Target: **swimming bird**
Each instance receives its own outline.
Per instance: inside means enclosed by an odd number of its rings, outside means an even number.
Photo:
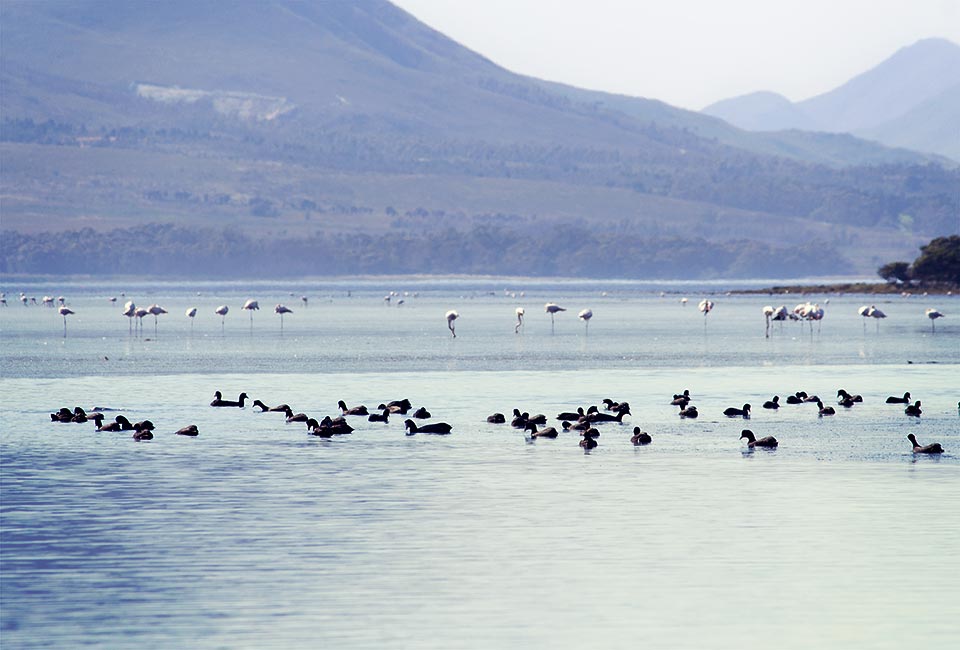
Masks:
[[[583,407],[578,407],[576,412],[562,412],[557,415],[555,419],[562,420],[569,420],[574,421],[578,420],[585,415]]]
[[[517,428],[525,428],[527,423],[527,418],[528,414],[522,414],[517,408],[513,408],[513,418],[511,422],[511,426]]]
[[[671,400],[671,405],[684,405],[690,401],[690,391],[687,389],[685,389],[682,394],[674,394],[672,402]]]
[[[632,414],[631,413],[629,404],[622,405],[615,416],[604,413],[595,412],[587,415],[587,419],[592,423],[598,423],[613,422],[622,423],[623,416]]]
[[[520,329],[523,325],[523,319],[525,312],[524,307],[516,307],[515,313],[517,318],[517,322],[515,326],[515,333],[518,333]]]
[[[281,321],[281,332],[283,331],[283,327],[284,315],[290,313],[294,313],[291,309],[282,304],[277,304],[274,310],[276,314],[280,315]]]
[[[418,433],[425,433],[446,435],[450,433],[452,429],[452,425],[445,423],[434,423],[418,426],[412,419],[407,419],[404,423],[406,431],[408,436]]]
[[[169,313],[165,309],[158,305],[159,304],[153,303],[147,310],[150,314],[154,315],[155,319],[155,337],[157,334],[157,324],[159,315]]]
[[[386,408],[390,409],[391,413],[399,413],[405,415],[412,407],[412,405],[408,398],[404,398],[400,400],[392,400],[386,404]],[[379,405],[378,409],[382,410],[385,405]]]
[[[697,418],[699,414],[696,407],[691,405],[681,409],[678,414],[682,419],[689,418],[693,419]]]
[[[920,417],[922,413],[921,406],[921,401],[917,400],[914,404],[908,404],[905,409],[904,412],[907,416]]]
[[[911,433],[912,434],[908,434],[907,438],[912,444],[913,453],[936,454],[944,453],[944,450],[940,443],[934,443],[924,446],[920,446],[916,439],[915,435]]]
[[[390,413],[389,409],[384,408],[381,414],[374,413],[368,414],[368,421],[373,422],[380,422],[387,423]]]
[[[141,429],[135,426],[133,435],[132,436],[133,440],[138,441],[148,440],[152,440],[154,436],[151,430],[147,429]]]
[[[620,409],[621,403],[614,400],[610,398],[605,398],[601,401],[604,405],[605,410],[612,411],[616,411]]]
[[[549,427],[539,430],[537,429],[537,425],[529,421],[524,429],[531,432],[531,439],[544,438],[554,439],[558,437],[558,431],[553,427]]]
[[[808,395],[803,391],[799,391],[792,395],[788,396],[786,402],[789,404],[801,404],[807,399]]]
[[[555,303],[550,302],[546,303],[544,308],[546,313],[550,314],[551,320],[551,325],[553,329],[554,324],[554,320],[555,314],[559,312],[566,311],[566,309],[562,307]]]
[[[431,416],[430,412],[424,407],[421,406],[413,413],[412,417],[416,419],[429,419]]]
[[[229,307],[226,305],[221,305],[216,308],[215,311],[216,314],[221,316],[222,322],[222,331],[224,330],[225,324],[225,317],[229,311]]]
[[[448,310],[445,315],[448,327],[451,332],[453,338],[456,338],[455,327],[454,322],[460,317],[459,313],[455,310]]]
[[[259,304],[257,300],[249,299],[245,301],[241,309],[248,311],[250,316],[250,325],[252,331],[253,321],[253,312],[259,310]]]
[[[210,405],[216,407],[236,407],[243,408],[245,400],[250,398],[248,396],[244,391],[240,394],[237,401],[226,400],[222,399],[222,395],[219,391],[215,391],[215,398]]]
[[[589,320],[593,318],[593,313],[591,309],[584,309],[578,313],[578,318],[585,322],[585,332],[588,333]]]
[[[748,447],[752,448],[755,447],[776,448],[779,444],[775,437],[769,436],[757,439],[752,431],[747,429],[743,429],[741,435],[740,440],[746,438],[748,441]]]
[[[315,418],[310,418],[306,420],[307,430],[309,434],[323,438],[330,438],[337,434],[336,429],[330,426],[321,427]]]
[[[744,404],[742,408],[740,409],[734,407],[730,407],[724,410],[723,414],[728,417],[742,417],[745,419],[749,419],[750,415],[751,405],[749,404]]]
[[[847,392],[842,388],[837,391],[837,396],[841,404],[848,401],[852,404],[853,403],[862,403],[863,399],[861,395],[852,395]]]
[[[348,409],[346,403],[342,400],[338,400],[338,406],[343,414],[346,415],[358,416],[369,415],[367,407],[364,405],[353,407]]]
[[[66,337],[67,329],[67,323],[66,316],[75,314],[74,311],[64,306],[63,306],[58,309],[60,315],[63,317],[64,327],[64,337]]]
[[[595,429],[590,429],[581,433],[582,437],[578,445],[587,450],[588,450],[598,447],[598,442],[596,438],[599,436],[599,432]]]
[[[631,443],[635,445],[645,445],[651,443],[652,439],[648,433],[642,431],[640,427],[634,427],[633,432],[631,439]]]
[[[822,417],[823,416],[830,416],[835,414],[835,409],[831,406],[824,406],[821,400],[817,400],[816,403],[818,407],[818,415]]]
[[[269,407],[260,400],[253,400],[253,407],[258,407],[262,410],[259,412],[286,412],[286,410],[290,408],[288,404],[283,404],[273,407]]]
[[[123,431],[132,430],[133,426],[126,417],[122,415],[115,416],[114,422],[104,425],[98,425],[98,431]]]
[[[497,412],[487,417],[486,421],[489,423],[494,423],[496,424],[505,423],[505,416],[501,413]]]
[[[286,423],[295,422],[305,422],[309,419],[307,415],[303,413],[298,413],[294,414],[291,408],[288,406],[284,412],[286,416]]]
[[[319,423],[313,418],[308,418],[305,422],[309,434],[324,438],[329,438],[335,435],[343,435],[350,434],[354,429],[340,418],[332,419],[326,415]]]
[[[905,392],[903,397],[888,396],[885,403],[890,404],[909,404],[911,397],[909,392]]]
[[[775,410],[780,407],[779,400],[780,399],[778,395],[774,395],[772,399],[763,403],[762,407],[766,409]]]
[[[946,316],[936,309],[932,308],[925,309],[925,314],[931,321],[932,331],[935,332],[935,323],[936,319],[941,318]]]
[[[198,427],[194,424],[189,425],[179,429],[174,433],[177,435],[181,435],[195,437],[199,435]]]

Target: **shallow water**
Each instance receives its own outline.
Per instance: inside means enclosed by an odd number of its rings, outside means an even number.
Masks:
[[[2,635],[4,647],[502,647],[507,646],[868,648],[952,647],[959,631],[954,603],[960,602],[960,455],[960,329],[951,325],[957,299],[894,299],[880,305],[890,318],[865,325],[855,311],[865,297],[832,297],[819,333],[789,322],[765,339],[761,305],[798,302],[751,296],[719,296],[706,324],[695,306],[702,294],[660,293],[642,285],[545,284],[527,287],[524,298],[504,296],[502,285],[410,282],[405,286],[294,287],[295,297],[265,284],[255,296],[232,286],[134,286],[137,304],[160,303],[172,312],[134,337],[106,297],[117,287],[71,287],[66,339],[56,310],[14,305],[0,311],[2,390],[8,409],[0,424]],[[400,415],[385,425],[351,417],[355,433],[323,441],[277,414],[207,406],[216,389],[317,415],[336,414],[337,399],[369,405],[406,396],[455,428],[451,436],[405,435]],[[625,425],[603,424],[598,448],[584,454],[572,432],[532,443],[511,426],[486,424],[485,415],[514,408],[549,414],[597,403],[606,396],[632,403]],[[48,412],[75,404],[108,406],[158,425],[154,441],[136,444],[127,433],[95,432],[92,424],[50,424]],[[832,403],[839,387],[864,395],[864,403],[822,419],[810,403],[764,412],[762,401],[803,389]],[[908,390],[923,403],[923,418],[909,418],[883,398]],[[680,421],[668,399],[688,387],[703,415]],[[779,438],[779,449],[748,451],[738,439],[742,428]],[[283,321],[265,308],[250,318],[238,308],[250,296],[267,308],[282,300],[296,310]],[[946,447],[941,457],[913,456],[906,434]],[[755,406],[751,420],[724,418],[721,409],[748,402]],[[549,299],[569,307],[552,328],[542,306]],[[948,313],[933,335],[922,310],[929,305]],[[652,434],[653,444],[634,448],[628,437],[637,424]],[[442,316],[451,307],[461,312],[454,341]],[[513,308],[526,306],[524,332],[513,335]],[[574,314],[586,306],[596,313],[588,334]],[[232,306],[223,329],[212,309],[223,302]],[[171,434],[189,422],[199,426],[197,439]],[[194,303],[202,309],[191,329],[182,311]],[[387,307],[381,298],[393,287],[401,293]],[[309,308],[295,304],[309,291]]]

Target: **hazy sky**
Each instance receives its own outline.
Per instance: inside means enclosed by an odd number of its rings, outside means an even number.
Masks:
[[[960,45],[960,0],[392,0],[420,20],[513,72],[588,88],[659,99],[680,107],[699,109],[716,100],[760,90],[772,90],[797,101],[825,92],[884,60],[900,48],[927,37],[945,37]]]

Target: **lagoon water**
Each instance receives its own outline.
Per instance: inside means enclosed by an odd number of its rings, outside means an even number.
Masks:
[[[705,320],[695,305],[720,285],[422,278],[311,283],[102,284],[71,282],[4,286],[9,306],[0,310],[0,385],[6,409],[0,421],[0,633],[4,647],[185,647],[488,648],[492,647],[835,648],[953,648],[960,632],[960,412],[960,298],[831,296],[821,325],[774,324],[766,339],[761,306],[826,301],[827,296],[710,295],[717,307]],[[323,441],[277,414],[207,406],[215,390],[289,405],[312,415],[337,415],[336,400],[369,406],[405,396],[454,427],[451,436],[404,435],[401,415],[382,425],[351,417],[355,433]],[[573,433],[533,443],[508,425],[487,424],[486,415],[519,409],[551,416],[609,398],[631,402],[625,425],[601,424],[600,446],[586,454]],[[51,424],[48,413],[74,405],[110,407],[157,424],[154,441],[137,443],[126,433],[95,432],[92,424]],[[762,401],[804,390],[833,405],[838,387],[864,395],[864,403],[821,419],[811,403],[764,412]],[[142,334],[131,334],[120,307],[125,299],[164,306],[170,314],[144,318]],[[64,324],[55,309],[17,304],[16,293],[63,296],[77,313]],[[738,438],[744,427],[779,438],[779,449],[749,451]],[[686,387],[703,415],[680,421],[669,399]],[[883,399],[908,391],[923,403],[919,420]],[[906,434],[946,447],[942,457],[912,455]],[[886,320],[864,322],[856,308],[873,302],[889,315]],[[722,417],[724,407],[753,404],[750,421]],[[653,444],[636,448],[628,442],[634,425],[651,433]],[[552,326],[542,305],[549,300],[567,307]],[[922,311],[929,306],[947,313],[933,332]],[[443,317],[448,308],[460,311],[454,340]],[[261,301],[253,320],[239,308],[248,297]],[[190,422],[199,426],[197,439],[171,433]],[[526,309],[525,327],[514,335],[515,307]],[[595,314],[588,331],[575,313],[588,306]],[[295,310],[281,321],[271,308],[280,301]],[[212,311],[221,303],[231,308],[223,323]],[[192,324],[183,311],[194,305],[200,311]]]

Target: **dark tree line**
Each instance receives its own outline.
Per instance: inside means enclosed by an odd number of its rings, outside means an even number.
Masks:
[[[850,272],[850,267],[836,249],[819,241],[801,247],[777,248],[753,241],[712,242],[697,238],[650,238],[636,233],[597,232],[578,225],[551,225],[538,228],[536,237],[502,225],[479,225],[466,232],[448,228],[432,232],[376,235],[317,234],[298,238],[258,239],[230,229],[219,230],[183,227],[167,224],[152,224],[100,233],[89,228],[70,232],[29,234],[5,230],[0,238],[0,274],[27,274],[150,275],[156,277],[284,277],[365,274],[474,274],[637,278],[796,277]]]

